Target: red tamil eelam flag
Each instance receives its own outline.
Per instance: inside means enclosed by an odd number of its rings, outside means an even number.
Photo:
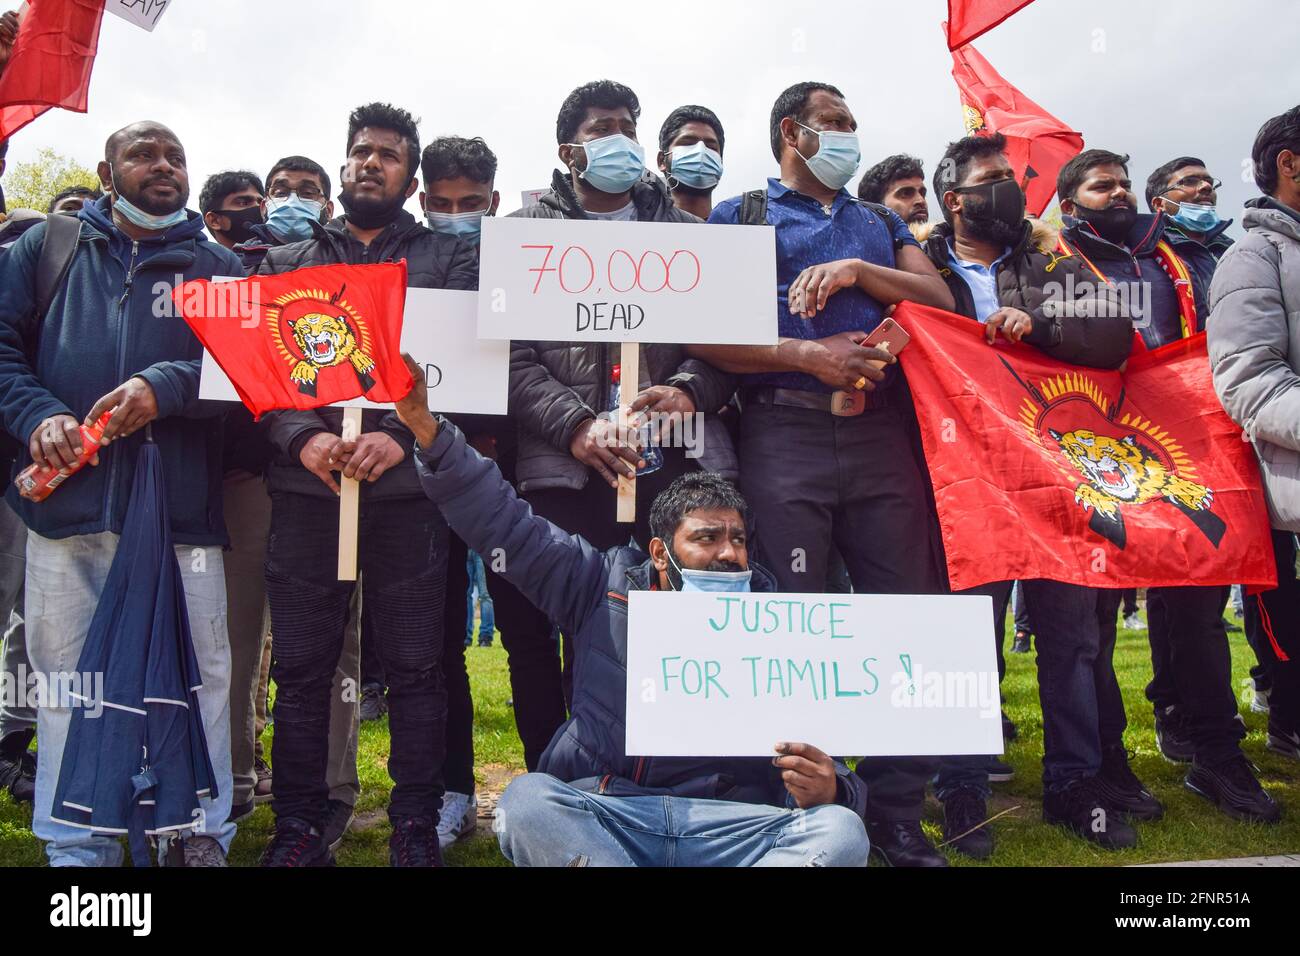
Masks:
[[[1027,210],[1034,215],[1042,215],[1055,195],[1057,175],[1064,164],[1083,150],[1083,137],[1031,100],[1006,80],[970,45],[953,50],[953,76],[958,86],[967,132],[974,135],[1002,134],[1007,140],[1006,154],[1026,195]]]
[[[83,113],[87,111],[90,80],[96,54],[105,0],[33,0],[23,15],[9,61],[0,77],[0,142],[50,109],[55,107]]]
[[[216,283],[201,279],[181,284],[172,294],[181,315],[232,382],[242,401],[257,416],[274,409],[312,409],[364,396],[377,403],[395,403],[407,394],[414,383],[401,357],[400,342],[408,272],[404,260],[398,263],[318,266],[276,275],[257,275],[244,280]]]
[[[1123,372],[1069,366],[1030,346],[1000,339],[990,347],[979,322],[906,302],[893,315],[912,337],[900,360],[915,402],[953,589],[962,590],[990,582],[1042,578],[1100,588],[1234,584],[1276,586],[1268,515],[1253,450],[1220,406],[1212,386],[1204,334],[1151,351],[1136,348]]]
[[[1033,0],[948,0],[947,39],[949,50],[955,50],[972,41],[999,24],[1029,4]]]

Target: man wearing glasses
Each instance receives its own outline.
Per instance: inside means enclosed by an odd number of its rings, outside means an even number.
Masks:
[[[1153,171],[1146,184],[1146,198],[1149,208],[1156,213],[1165,213],[1165,238],[1184,262],[1194,270],[1206,295],[1219,260],[1233,242],[1225,233],[1234,221],[1221,219],[1217,211],[1217,190],[1222,184],[1210,174],[1202,160],[1188,156],[1182,156],[1165,163]]]
[[[267,252],[274,247],[313,238],[312,221],[324,226],[333,216],[334,207],[330,197],[331,184],[329,176],[319,164],[304,156],[290,156],[277,161],[266,180],[265,221],[250,227],[254,238],[235,246],[234,251],[241,256],[246,272],[251,275],[256,272]]]
[[[1194,268],[1175,249],[1167,230],[1168,218],[1162,208],[1155,215],[1139,214],[1127,168],[1128,156],[1091,148],[1068,162],[1058,174],[1058,192],[1065,225],[1059,241],[1062,252],[1079,257],[1096,280],[1127,294],[1128,309],[1148,348],[1155,348],[1203,332],[1208,315],[1207,286]],[[1272,823],[1279,821],[1282,810],[1259,785],[1253,767],[1239,748],[1245,729],[1237,719],[1237,703],[1231,680],[1231,657],[1222,615],[1230,588],[1182,586],[1148,589],[1148,623],[1152,646],[1168,646],[1169,676],[1180,693],[1176,712],[1163,715],[1157,721],[1158,743],[1175,718],[1190,742],[1191,767],[1184,784],[1235,819]],[[1170,177],[1180,181],[1170,205],[1189,206],[1185,176]],[[1202,178],[1193,195],[1205,200],[1214,195],[1215,181]],[[1103,653],[1113,654],[1114,630]]]

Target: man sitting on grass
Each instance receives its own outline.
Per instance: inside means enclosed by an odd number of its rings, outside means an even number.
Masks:
[[[437,504],[453,529],[476,552],[505,554],[504,576],[573,638],[577,656],[571,718],[558,731],[540,760],[539,771],[517,778],[504,792],[497,809],[497,830],[503,854],[518,866],[667,866],[865,866],[869,847],[863,820],[865,785],[841,763],[805,743],[776,743],[776,758],[640,758],[624,754],[628,590],[776,590],[773,576],[747,560],[746,503],[732,485],[717,475],[697,471],[678,478],[652,503],[650,557],[626,545],[603,552],[532,513],[491,462],[472,449],[454,426],[429,412],[422,368],[406,357],[416,384],[395,410],[416,438],[416,467],[426,495]]]

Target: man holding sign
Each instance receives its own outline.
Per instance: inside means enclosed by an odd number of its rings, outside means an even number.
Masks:
[[[272,621],[276,728],[272,759],[276,833],[262,860],[268,866],[325,865],[331,856],[321,834],[329,812],[326,776],[331,682],[341,651],[353,582],[337,580],[335,564],[322,558],[339,550],[338,474],[361,482],[359,564],[366,619],[375,627],[387,680],[392,751],[388,766],[392,780],[390,861],[401,866],[441,865],[436,829],[443,790],[446,696],[440,665],[448,531],[436,508],[423,498],[410,460],[411,434],[391,413],[365,410],[360,435],[346,442],[340,434],[342,409],[330,408],[268,414],[276,456],[270,471],[272,510],[266,577]],[[274,275],[310,266],[406,261],[409,286],[473,290],[478,277],[473,247],[427,230],[401,207],[418,187],[419,141],[415,120],[404,110],[378,103],[358,108],[351,116],[341,199],[347,214],[324,227],[311,223],[314,238],[269,250],[259,272]]]
[[[505,575],[575,640],[578,675],[570,718],[544,754],[539,769],[512,782],[498,804],[496,819],[501,850],[517,865],[863,866],[869,848],[862,819],[866,788],[848,769],[811,744],[773,741],[774,758],[645,758],[624,753],[628,591],[774,591],[776,579],[747,559],[747,505],[730,483],[716,475],[698,472],[680,477],[654,500],[651,516],[650,556],[627,546],[602,551],[531,512],[491,463],[472,450],[455,427],[429,413],[421,369],[408,359],[416,384],[396,412],[415,436],[417,469],[426,494],[440,506],[454,530],[481,554],[501,547],[511,556]]]

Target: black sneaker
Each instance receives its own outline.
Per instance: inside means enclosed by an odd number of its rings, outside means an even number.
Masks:
[[[1083,778],[1064,790],[1045,792],[1043,800],[1043,815],[1045,822],[1064,827],[1072,833],[1105,849],[1118,850],[1137,846],[1137,834],[1133,827],[1123,819],[1123,815],[1111,809],[1099,795],[1095,778]]]
[[[1266,744],[1267,749],[1284,756],[1294,759],[1300,760],[1300,734],[1293,729],[1284,728],[1270,720],[1268,726]]]
[[[254,771],[256,778],[252,799],[255,804],[260,804],[271,800],[273,796],[273,783],[272,770],[263,758],[255,758]]]
[[[1177,763],[1191,763],[1194,756],[1194,748],[1187,722],[1175,706],[1170,706],[1161,714],[1155,716],[1155,734],[1158,747],[1163,756],[1169,761]]]
[[[992,854],[994,846],[992,834],[985,825],[988,818],[986,801],[979,791],[971,787],[960,787],[944,801],[944,826],[943,833],[945,844],[966,856],[979,860],[987,859]]]
[[[7,789],[16,803],[34,803],[36,768],[36,754],[26,750],[13,757],[0,757],[0,788]]]
[[[337,850],[354,819],[354,808],[341,800],[329,799],[329,811],[321,833],[322,839],[332,854]]]
[[[1032,650],[1031,644],[1032,634],[1026,631],[1016,631],[1011,649],[1011,653],[1030,653]]]
[[[444,865],[435,822],[430,817],[407,817],[396,822],[389,842],[391,867],[440,867]]]
[[[228,819],[232,823],[236,823],[249,817],[255,810],[255,802],[251,799],[242,803],[232,805]]]
[[[380,719],[387,713],[388,708],[383,686],[371,684],[363,687],[359,707],[361,721],[372,721]]]
[[[288,817],[277,819],[274,833],[260,860],[260,865],[264,867],[314,867],[335,865],[332,853],[324,843],[319,832],[306,821],[299,818]]]
[[[989,782],[1007,782],[1013,779],[1015,774],[1014,768],[1006,762],[996,758],[991,758],[988,765],[987,773]]]
[[[1095,779],[1098,796],[1112,809],[1121,813],[1130,821],[1153,821],[1163,817],[1164,807],[1134,774],[1129,766],[1127,752],[1122,748],[1106,748],[1103,752],[1101,769]]]
[[[887,865],[898,867],[945,867],[949,865],[947,858],[934,847],[924,833],[918,820],[886,821],[868,824],[868,833],[872,851],[880,856]]]
[[[1018,727],[1004,711],[1001,714],[1002,732],[1005,743],[1018,739]]]
[[[1282,809],[1259,784],[1252,764],[1244,755],[1240,754],[1212,767],[1194,764],[1183,782],[1188,789],[1207,799],[1232,818],[1252,822],[1277,823],[1282,817]]]

